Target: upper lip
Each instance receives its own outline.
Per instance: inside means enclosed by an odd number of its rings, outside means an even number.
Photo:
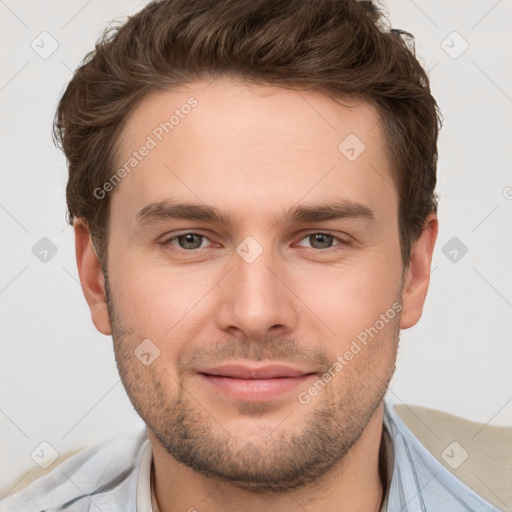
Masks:
[[[285,377],[297,377],[315,372],[305,371],[301,369],[281,364],[267,364],[262,366],[258,366],[243,364],[225,364],[209,368],[203,369],[198,373],[214,376],[247,379],[267,379]]]

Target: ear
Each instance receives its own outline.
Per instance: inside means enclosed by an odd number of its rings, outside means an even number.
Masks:
[[[75,219],[74,224],[76,259],[82,289],[86,300],[90,309],[92,321],[98,331],[105,335],[111,335],[111,330],[106,301],[105,286],[105,282],[100,262],[96,253],[87,225],[80,219]]]
[[[411,254],[410,263],[405,273],[404,280],[404,286],[402,292],[402,307],[400,323],[400,329],[406,329],[415,325],[421,317],[430,281],[431,264],[433,252],[438,232],[438,220],[436,215],[432,213],[426,219],[422,233],[416,241],[411,245]]]

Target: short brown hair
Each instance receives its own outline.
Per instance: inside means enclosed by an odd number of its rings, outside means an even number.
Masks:
[[[219,76],[229,76],[261,84],[275,85],[291,89],[316,90],[335,99],[348,95],[358,97],[375,105],[381,117],[395,186],[399,197],[399,226],[401,254],[404,267],[409,265],[411,245],[421,233],[427,214],[437,211],[436,182],[437,140],[441,119],[437,105],[430,92],[429,79],[411,47],[412,36],[400,30],[385,28],[381,13],[371,2],[351,0],[162,0],[153,2],[119,26],[110,26],[74,74],[59,103],[54,122],[54,139],[66,155],[69,171],[67,190],[68,220],[81,219],[88,225],[100,259],[106,269],[110,198],[98,199],[93,192],[114,174],[119,138],[125,121],[144,97],[149,93]]]

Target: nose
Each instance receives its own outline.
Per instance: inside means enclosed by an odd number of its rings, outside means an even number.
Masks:
[[[218,327],[236,336],[258,339],[267,335],[281,335],[295,330],[298,318],[294,296],[289,286],[286,282],[286,277],[272,256],[264,251],[256,261],[249,263],[234,254],[234,266],[222,282],[222,297],[217,312],[216,319]]]

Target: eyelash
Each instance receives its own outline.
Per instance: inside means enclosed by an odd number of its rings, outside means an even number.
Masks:
[[[328,236],[332,236],[334,240],[338,242],[338,244],[324,249],[319,249],[311,247],[300,246],[316,252],[336,252],[343,249],[351,243],[329,231],[314,231],[306,234],[299,240],[301,241],[315,234],[320,234]],[[172,246],[174,250],[185,253],[191,253],[199,251],[202,249],[206,249],[206,247],[202,247],[194,249],[184,249],[177,246],[173,246],[172,242],[181,237],[191,234],[199,236],[205,239],[209,240],[208,236],[192,231],[187,231],[173,236],[159,243],[164,247]]]

